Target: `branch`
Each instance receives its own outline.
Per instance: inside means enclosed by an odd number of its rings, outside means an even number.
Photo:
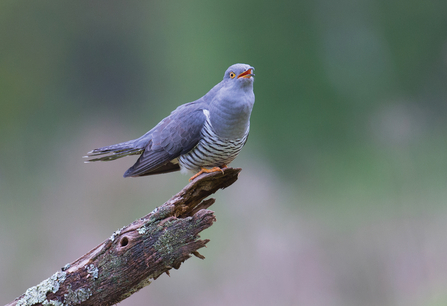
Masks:
[[[201,175],[186,186],[177,194],[165,203],[147,215],[113,233],[111,237],[80,258],[64,267],[49,278],[37,285],[28,289],[25,293],[6,306],[23,306],[40,305],[44,306],[81,305],[113,305],[123,300],[150,283],[164,273],[169,274],[171,268],[178,269],[182,262],[194,255],[204,260],[204,257],[196,251],[205,246],[209,240],[200,240],[198,233],[212,225],[215,220],[213,212],[206,209],[214,203],[215,199],[204,199],[218,190],[229,186],[235,182],[241,169],[227,168],[223,173],[217,172]]]

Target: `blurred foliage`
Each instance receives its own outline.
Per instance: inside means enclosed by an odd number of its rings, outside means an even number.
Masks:
[[[197,1],[181,4],[170,2],[135,3],[131,5],[117,2],[59,3],[49,1],[24,5],[8,1],[1,3],[1,100],[0,109],[2,136],[13,140],[22,137],[25,143],[46,141],[53,130],[65,126],[68,131],[87,114],[94,116],[111,116],[139,129],[146,129],[179,104],[198,98],[221,79],[221,71],[234,62],[247,62],[257,68],[256,87],[257,103],[253,118],[251,140],[259,144],[257,149],[285,172],[296,171],[288,162],[292,158],[299,169],[305,166],[301,159],[322,149],[331,150],[369,142],[368,127],[365,123],[380,106],[390,103],[390,99],[407,99],[424,110],[433,120],[441,122],[445,114],[446,88],[446,3],[441,1],[411,1],[404,4],[398,1],[347,1],[279,1],[275,2],[243,1],[211,2]],[[36,127],[40,137],[23,132]],[[36,146],[35,154],[45,154]]]
[[[199,98],[221,79],[226,68],[237,61],[256,67],[256,102],[252,117],[250,140],[235,165],[244,167],[249,177],[237,195],[243,198],[248,189],[266,196],[251,194],[265,210],[258,217],[268,215],[279,218],[265,229],[273,249],[244,237],[267,254],[259,260],[262,264],[289,254],[291,263],[295,256],[307,264],[305,236],[313,242],[309,256],[318,258],[331,267],[333,280],[342,280],[339,287],[331,287],[332,304],[322,300],[302,305],[404,305],[441,304],[445,296],[437,286],[447,283],[428,263],[431,278],[416,274],[413,284],[435,284],[417,301],[401,298],[413,288],[402,279],[370,285],[388,272],[375,268],[385,261],[394,269],[405,252],[393,248],[395,242],[411,238],[415,232],[425,234],[416,242],[435,248],[430,250],[404,241],[402,249],[421,255],[413,263],[430,259],[433,264],[447,251],[435,247],[445,212],[447,109],[447,2],[430,0],[249,1],[75,1],[0,1],[0,174],[0,245],[5,245],[13,234],[22,237],[16,251],[0,247],[0,276],[0,288],[8,282],[7,266],[31,267],[31,250],[45,254],[45,247],[28,230],[37,227],[51,237],[59,237],[46,226],[58,216],[82,213],[86,218],[75,234],[88,234],[90,247],[108,233],[148,210],[141,202],[147,187],[155,193],[150,199],[156,203],[162,201],[184,183],[184,177],[171,181],[174,176],[121,181],[120,175],[133,161],[127,160],[101,166],[81,167],[81,156],[94,147],[120,142],[143,134],[178,105]],[[44,276],[31,274],[15,282],[18,294]],[[303,254],[297,246],[291,253],[273,233],[298,240],[297,245],[305,245]],[[218,284],[225,272],[209,266],[208,282]],[[371,288],[369,292],[347,293],[349,285]],[[355,231],[363,231],[377,249],[365,244]],[[270,215],[273,207],[262,202],[270,200],[283,210],[276,215]],[[210,229],[216,240],[225,242],[222,231]],[[294,219],[307,219],[312,221],[298,229]],[[366,269],[364,260],[371,256],[377,263]],[[390,232],[380,231],[383,217],[392,220],[383,227]],[[250,230],[233,220],[240,230],[250,236]],[[301,234],[289,237],[287,225]],[[98,228],[88,228],[88,221],[95,223],[99,217]],[[224,219],[233,215],[220,207]],[[110,208],[115,212],[105,216],[103,210]],[[229,206],[244,215],[243,208]],[[437,228],[426,227],[431,219]],[[347,257],[343,248],[354,250]],[[282,267],[287,275],[293,268]]]

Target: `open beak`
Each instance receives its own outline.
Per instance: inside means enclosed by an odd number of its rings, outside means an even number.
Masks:
[[[239,74],[237,78],[250,78],[256,75],[253,72],[254,68],[250,68],[248,69],[244,72],[240,74]]]

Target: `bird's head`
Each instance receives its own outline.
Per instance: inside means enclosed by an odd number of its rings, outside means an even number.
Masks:
[[[226,71],[224,75],[224,81],[231,83],[238,84],[241,86],[253,83],[255,74],[253,73],[255,69],[251,66],[246,64],[242,64],[238,63],[240,64],[235,64],[229,67]]]

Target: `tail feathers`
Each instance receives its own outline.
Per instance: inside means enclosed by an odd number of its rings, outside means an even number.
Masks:
[[[101,161],[111,161],[123,157],[130,155],[137,155],[142,153],[144,149],[140,147],[135,147],[135,140],[117,144],[96,149],[93,150],[87,153],[88,155],[83,157],[88,159],[86,163],[90,162]]]

